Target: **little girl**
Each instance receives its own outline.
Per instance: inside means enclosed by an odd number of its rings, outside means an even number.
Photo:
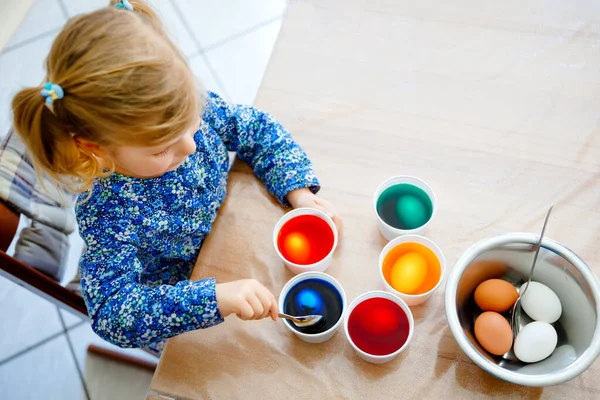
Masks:
[[[71,190],[82,193],[76,211],[80,233],[87,247],[80,264],[83,294],[94,331],[104,339],[121,347],[147,347],[158,353],[165,339],[191,330],[213,326],[232,313],[245,320],[277,317],[278,307],[273,294],[255,280],[249,279],[217,284],[213,278],[192,282],[189,277],[204,239],[208,233],[226,194],[228,167],[228,151],[235,151],[241,159],[249,163],[270,192],[285,206],[321,208],[341,224],[330,203],[316,196],[319,184],[309,160],[287,131],[270,115],[249,106],[230,105],[216,94],[199,89],[185,59],[168,37],[152,10],[144,2],[122,0],[97,11],[71,19],[54,42],[46,62],[47,82],[44,86],[24,89],[13,100],[14,124],[37,167]]]

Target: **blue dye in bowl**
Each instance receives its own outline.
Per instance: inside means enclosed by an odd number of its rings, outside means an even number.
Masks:
[[[310,278],[297,283],[290,290],[287,294],[284,300],[284,312],[291,315],[300,316],[316,314],[325,316],[321,322],[309,327],[301,328],[297,326],[290,321],[285,320],[293,329],[306,334],[315,334],[325,332],[334,326],[342,316],[343,306],[343,300],[341,295],[335,287],[330,283],[322,279],[314,278]]]

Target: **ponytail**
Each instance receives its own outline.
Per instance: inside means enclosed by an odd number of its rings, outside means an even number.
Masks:
[[[65,25],[54,41],[45,65],[50,86],[32,88],[23,89],[14,98],[12,104],[15,130],[22,137],[38,173],[44,172],[72,192],[85,192],[92,188],[95,180],[110,175],[115,169],[113,149],[123,146],[156,146],[180,136],[198,114],[200,107],[194,85],[195,79],[185,59],[169,38],[152,8],[142,0],[128,0],[125,4],[117,0],[112,0],[109,6],[71,18]],[[102,151],[101,158],[91,153],[96,146]]]
[[[138,15],[142,15],[148,19],[151,23],[157,27],[161,27],[162,26],[161,22],[153,8],[148,4],[144,1],[140,0],[129,0],[129,4],[133,7],[133,11]],[[110,6],[113,7],[118,4],[122,4],[122,0],[110,0]],[[117,11],[122,11],[121,9]]]
[[[74,138],[65,125],[60,123],[59,118],[46,106],[44,97],[40,93],[40,87],[22,89],[14,98],[12,102],[14,117],[14,127],[28,149],[38,175],[43,171],[59,183],[64,184],[71,192],[83,192],[90,189],[96,176],[108,175],[102,168],[99,161],[89,150],[79,146]],[[59,112],[64,107],[64,103],[54,105],[55,111]]]

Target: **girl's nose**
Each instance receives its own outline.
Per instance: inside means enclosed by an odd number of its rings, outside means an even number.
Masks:
[[[196,144],[193,137],[188,135],[187,135],[181,140],[180,145],[180,153],[186,157],[192,154],[196,151]]]

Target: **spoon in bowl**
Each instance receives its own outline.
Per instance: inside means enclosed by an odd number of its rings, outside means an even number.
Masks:
[[[522,286],[523,290],[519,292],[519,295],[513,306],[511,316],[511,328],[513,335],[513,345],[516,338],[522,327],[526,325],[527,322],[523,323],[525,318],[522,315],[522,308],[520,305],[521,300],[526,292],[532,279],[533,273],[537,260],[549,217],[553,208],[552,204],[547,213],[540,236],[535,248],[535,253],[532,265],[529,274],[528,280],[526,285]],[[502,357],[509,360],[517,360],[512,348]]]
[[[284,313],[279,313],[279,318],[287,319],[291,321],[297,326],[301,328],[304,328],[315,325],[323,319],[323,315],[292,316]]]

